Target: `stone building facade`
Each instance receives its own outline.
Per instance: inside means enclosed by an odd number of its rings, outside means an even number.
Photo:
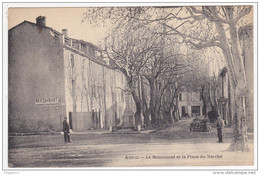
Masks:
[[[102,52],[98,47],[91,43],[81,40],[77,40],[69,37],[65,28],[61,33],[45,25],[45,17],[40,16],[36,19],[36,23],[25,21],[9,30],[8,35],[8,109],[9,132],[16,132],[51,131],[57,131],[61,130],[61,125],[65,115],[72,129],[78,131],[90,129],[108,128],[110,126],[114,126],[120,123],[120,118],[123,114],[126,107],[126,102],[131,101],[131,97],[126,92],[127,87],[125,77],[120,72],[108,68],[107,63],[101,59]],[[130,109],[134,109],[130,105]]]
[[[202,110],[203,102],[201,96],[201,92],[199,91],[184,89],[180,94],[179,92],[178,100],[179,106],[178,104],[180,115],[181,116],[185,116],[185,114],[187,114],[192,117],[202,116]]]

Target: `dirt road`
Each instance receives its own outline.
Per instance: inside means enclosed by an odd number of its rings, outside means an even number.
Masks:
[[[9,166],[12,167],[100,167],[155,166],[169,166],[202,165],[251,165],[253,162],[253,141],[250,136],[250,147],[251,151],[246,153],[238,152],[237,153],[227,151],[231,141],[232,135],[232,128],[225,128],[224,143],[218,144],[214,127],[211,133],[193,132],[189,132],[189,127],[190,121],[181,121],[166,129],[156,132],[148,134],[122,134],[118,133],[96,134],[76,134],[72,135],[72,143],[63,143],[63,135],[53,135],[17,136],[9,137]]]

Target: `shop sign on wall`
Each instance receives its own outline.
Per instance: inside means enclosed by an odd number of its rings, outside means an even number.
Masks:
[[[52,106],[57,106],[58,104],[58,98],[56,97],[51,97],[47,98],[36,98],[35,102],[35,106],[37,107]]]

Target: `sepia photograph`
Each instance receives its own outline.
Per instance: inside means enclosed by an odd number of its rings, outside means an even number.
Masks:
[[[41,7],[21,6],[7,6],[6,17],[8,25],[7,54],[6,60],[8,69],[7,81],[8,85],[7,112],[4,116],[7,124],[6,131],[7,167],[12,170],[23,168],[121,168],[145,168],[206,167],[256,167],[257,152],[256,135],[257,125],[255,103],[257,89],[255,89],[256,65],[255,45],[256,41],[255,5],[251,3],[229,4],[195,4],[134,4],[104,5],[96,4],[60,7],[50,5]]]

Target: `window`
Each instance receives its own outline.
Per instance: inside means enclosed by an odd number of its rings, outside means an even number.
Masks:
[[[183,117],[186,113],[186,109],[185,106],[182,106],[181,110],[182,108],[182,115]]]
[[[87,52],[86,49],[86,45],[87,44],[83,43],[82,42],[81,51],[85,53]]]
[[[76,49],[79,49],[79,42],[78,44],[77,40],[72,40],[72,47]]]
[[[191,101],[197,101],[201,100],[201,97],[199,92],[191,92]]]
[[[121,100],[123,103],[124,99],[124,93],[125,92],[121,91]]]
[[[182,101],[182,93],[180,93],[179,96],[179,101]]]
[[[91,46],[89,46],[88,49],[88,54],[92,56],[95,56],[95,51],[93,47]]]
[[[93,98],[97,98],[96,87],[95,85],[92,85],[92,96]]]
[[[202,101],[203,95],[201,91],[200,94],[200,101]]]
[[[74,98],[75,94],[75,80],[72,80],[72,95]]]
[[[191,110],[192,116],[200,116],[200,106],[191,106]]]
[[[71,67],[74,68],[74,54],[71,54]]]

